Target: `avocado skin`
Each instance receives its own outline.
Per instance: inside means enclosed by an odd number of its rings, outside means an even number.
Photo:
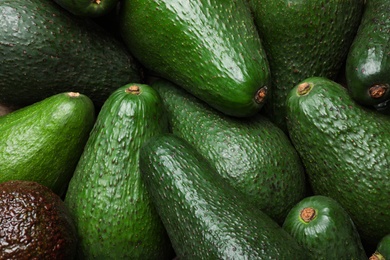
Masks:
[[[346,77],[348,89],[350,94],[355,101],[362,105],[369,106],[374,106],[386,102],[390,103],[390,55],[389,51],[390,47],[390,1],[386,0],[367,0],[360,26],[356,36],[350,48],[346,62]],[[377,84],[382,84],[387,86],[387,91],[381,98],[372,98],[369,93],[369,88]]]
[[[306,259],[305,251],[275,222],[261,211],[227,183],[216,171],[209,162],[186,141],[170,133],[154,136],[142,146],[140,152],[140,161],[141,175],[167,231],[179,259]]]
[[[169,80],[182,87],[217,110],[232,116],[245,117],[254,115],[262,108],[267,98],[267,93],[261,102],[255,102],[255,96],[259,89],[263,88],[269,90],[270,76],[268,61],[252,18],[248,6],[245,1],[226,1],[222,0],[200,1],[188,1],[184,2],[164,0],[126,0],[121,3],[120,14],[120,28],[125,43],[130,51],[150,73]]]
[[[308,77],[321,76],[334,80],[340,72],[345,61],[348,51],[359,25],[363,10],[363,0],[297,0],[293,1],[281,0],[247,0],[250,5],[258,31],[269,61],[272,78],[272,90],[262,111],[267,116],[278,126],[287,133],[286,118],[286,98],[290,90],[297,84]]]
[[[17,180],[0,183],[0,230],[0,259],[11,259],[26,260],[35,259],[50,260],[54,259],[63,260],[69,260],[74,259],[76,250],[77,240],[74,223],[70,216],[68,211],[59,196],[54,193],[47,187],[32,181]]]
[[[169,122],[170,132],[184,139],[209,160],[217,170],[219,174],[235,188],[252,200],[262,211],[281,224],[291,208],[306,195],[305,185],[306,185],[304,170],[298,154],[286,134],[265,117],[261,115],[256,115],[250,118],[239,118],[228,116],[216,110],[176,85],[164,79],[155,79],[150,85],[157,90],[162,98]]]
[[[352,220],[349,215],[341,205],[335,200],[329,197],[320,195],[314,195],[303,199],[292,208],[285,220],[282,227],[297,240],[300,245],[308,250],[312,259],[324,260],[331,259],[344,259],[367,260],[367,256],[365,252],[358,232]],[[310,222],[305,222],[300,215],[305,208],[315,209],[316,215]]]
[[[123,43],[113,37],[91,20],[78,18],[68,12],[52,1],[48,0],[0,0],[0,7],[0,68],[0,93],[0,103],[22,107],[39,101],[46,97],[62,92],[71,91],[76,91],[84,94],[91,98],[96,107],[100,107],[106,98],[116,89],[130,82],[137,82],[141,80],[139,66],[127,50]]]
[[[390,201],[387,196],[390,189],[390,159],[389,155],[390,143],[390,118],[373,110],[368,109],[357,104],[349,95],[347,90],[339,84],[331,80],[320,77],[312,77],[301,82],[310,84],[313,88],[305,95],[298,95],[299,84],[291,90],[287,100],[287,123],[291,140],[301,157],[310,183],[315,194],[328,196],[338,201],[351,217],[357,228],[364,244],[375,244],[390,231]]]
[[[65,92],[51,96],[31,105],[18,109],[0,118],[0,183],[10,180],[26,180],[35,181],[50,188],[54,192],[60,196],[64,194],[69,181],[73,174],[75,168],[94,123],[95,119],[95,109],[91,100],[86,96],[79,93]]]
[[[167,122],[159,95],[154,89],[147,85],[135,83],[130,83],[123,86],[111,94],[104,104],[98,115],[97,119],[70,183],[65,198],[65,202],[75,222],[79,239],[77,258],[83,259],[172,259],[174,255],[169,239],[141,179],[138,163],[139,159],[139,147],[152,136],[162,132],[168,131]],[[140,90],[139,95],[128,92],[129,86],[138,86]]]

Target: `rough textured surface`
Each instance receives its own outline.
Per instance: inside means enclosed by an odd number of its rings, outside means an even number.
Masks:
[[[150,71],[177,84],[218,110],[233,116],[250,116],[259,111],[265,102],[256,103],[255,97],[258,90],[266,85],[269,89],[270,77],[268,62],[248,7],[245,1],[238,0],[180,1],[152,0],[126,0],[121,7],[120,18],[120,26],[124,41],[135,57]]]
[[[156,91],[146,85],[136,84],[130,84],[122,87],[115,91],[106,101],[101,110],[70,183],[64,200],[74,219],[80,240],[78,250],[78,258],[83,259],[99,258],[104,259],[171,259],[173,252],[164,228],[141,179],[138,163],[140,146],[151,137],[167,130],[167,121],[162,106],[162,102]],[[128,93],[128,87],[137,85],[141,93],[137,94]]]
[[[214,109],[177,86],[165,80],[156,80],[151,85],[161,94],[168,117],[171,132],[189,142],[199,152],[203,155],[216,167],[219,174],[233,186],[254,201],[257,206],[281,225],[289,210],[301,199],[305,196],[305,188],[306,184],[303,167],[299,157],[286,134],[266,118],[260,115],[249,118],[241,119],[228,116]]]
[[[111,92],[125,84],[141,80],[133,60],[124,45],[89,20],[76,18],[51,0],[0,0],[0,79],[0,102],[13,105],[22,106],[28,105],[54,94],[67,91],[77,91],[90,97],[97,106],[101,105]]]
[[[340,85],[328,79],[315,77],[303,81],[310,86],[306,95],[298,95],[298,86],[291,90],[287,100],[287,120],[289,132],[293,143],[301,157],[307,173],[309,181],[315,193],[331,197],[338,201],[347,211],[355,223],[362,238],[366,243],[375,244],[385,235],[390,233],[390,139],[390,118],[375,111],[366,109],[356,104],[348,94],[347,90]]]
[[[285,259],[307,259],[304,250],[275,222],[229,185],[216,171],[214,167],[186,141],[172,134],[166,134],[153,137],[140,149],[140,166],[143,179],[149,192],[152,197],[158,212],[167,230],[179,259]]]
[[[285,119],[286,113],[286,97],[291,89],[299,82],[310,76],[322,76],[334,79],[340,71],[347,55],[348,50],[359,25],[363,8],[363,0],[297,0],[293,1],[281,0],[248,0],[250,4],[259,33],[269,60],[272,78],[272,90],[263,111],[277,125],[285,131],[287,131]]]
[[[59,196],[46,187],[35,182],[25,181],[8,181],[0,184],[0,259],[30,260],[35,259],[50,260],[54,259],[63,260],[72,260],[76,252],[77,238],[74,225],[65,206]]]

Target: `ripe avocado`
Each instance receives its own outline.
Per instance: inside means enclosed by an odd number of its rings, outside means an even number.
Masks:
[[[26,180],[35,181],[50,188],[59,196],[63,195],[86,143],[95,120],[95,109],[91,100],[85,95],[75,92],[66,92],[57,94],[25,107],[16,110],[0,118],[0,183],[10,180]]]
[[[67,209],[59,196],[46,187],[36,182],[16,180],[0,183],[0,259],[9,259],[28,260],[35,259],[50,260],[54,259],[63,260],[69,260],[74,259],[77,242],[77,237],[75,227]]]
[[[88,96],[99,108],[106,98],[116,89],[127,83],[141,80],[139,67],[122,42],[113,37],[95,23],[90,20],[75,17],[51,0],[0,0],[0,7],[0,94],[0,103],[21,107],[31,104],[58,93],[70,91],[80,92]]]
[[[253,15],[269,61],[272,78],[271,92],[263,111],[275,124],[287,132],[287,128],[285,120],[286,114],[286,97],[291,89],[301,81],[308,77],[319,76],[335,79],[340,72],[360,22],[363,10],[363,0],[296,0],[292,1],[282,0],[247,0],[250,4]]]
[[[301,246],[307,249],[311,256],[311,259],[325,260],[330,259],[344,259],[367,260],[367,256],[364,249],[358,232],[352,220],[349,215],[341,205],[335,200],[329,197],[320,195],[315,195],[304,198],[292,208],[285,220],[282,227],[292,236],[296,239]]]
[[[390,0],[368,0],[366,4],[361,23],[358,31],[349,51],[346,62],[346,75],[347,85],[350,94],[354,100],[362,105],[371,106],[376,106],[386,102],[390,103],[390,10]]]
[[[306,253],[291,236],[269,217],[232,187],[219,175],[214,167],[191,145],[183,139],[170,133],[153,136],[140,149],[140,166],[142,178],[170,237],[177,256],[182,260],[189,259],[193,260],[198,259],[307,259]]]
[[[125,43],[131,52],[149,72],[169,80],[182,87],[214,108],[229,115],[240,117],[252,116],[262,108],[267,99],[270,80],[270,73],[267,58],[257,32],[247,3],[241,0],[181,1],[159,0],[124,0],[121,5],[119,19],[120,28]]]
[[[281,224],[291,208],[306,195],[305,190],[306,183],[303,166],[298,154],[285,133],[264,116],[258,115],[248,118],[239,118],[228,116],[214,109],[181,88],[163,79],[153,80],[151,86],[158,91],[163,100],[168,119],[171,133],[181,137],[191,144],[196,150],[204,155],[216,168],[219,174],[235,188],[250,198],[262,211]]]
[[[390,232],[390,202],[389,198],[390,186],[390,117],[359,105],[350,96],[347,89],[334,81],[321,77],[313,77],[304,80],[290,91],[287,101],[287,123],[291,140],[301,157],[310,183],[315,194],[328,196],[338,201],[351,217],[354,222],[365,245],[378,243],[379,239]]]
[[[78,245],[78,259],[154,259],[158,260],[171,259],[175,256],[164,227],[154,207],[141,179],[138,163],[140,146],[151,137],[162,132],[168,131],[166,119],[161,99],[156,91],[147,85],[129,83],[118,89],[109,96],[99,113],[95,124],[70,183],[64,200],[75,222],[80,241]]]

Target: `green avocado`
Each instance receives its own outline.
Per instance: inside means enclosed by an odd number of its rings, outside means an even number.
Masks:
[[[287,132],[286,119],[286,110],[285,101],[290,90],[297,84],[308,77],[319,76],[335,79],[343,67],[348,51],[359,25],[363,10],[363,0],[246,0],[250,5],[263,45],[268,57],[272,78],[271,91],[266,104],[262,111],[267,116],[278,126]]]
[[[232,116],[245,117],[254,115],[262,108],[267,99],[270,83],[270,73],[267,58],[246,1],[238,0],[229,1],[223,0],[198,1],[144,0],[124,0],[121,5],[119,17],[120,30],[125,43],[131,52],[150,73],[171,81],[181,87],[185,89],[217,110]]]
[[[74,224],[69,212],[60,197],[45,186],[33,181],[19,180],[11,180],[0,184],[0,259],[12,259],[25,260],[38,259],[47,260],[51,259],[62,260],[72,260],[75,256],[78,240]]]
[[[174,134],[181,137],[190,143],[195,149],[201,153],[214,165],[221,176],[235,188],[247,196],[264,212],[277,222],[281,224],[291,208],[306,195],[304,169],[298,154],[292,144],[287,135],[268,119],[260,114],[249,118],[240,118],[228,116],[214,109],[181,88],[163,79],[157,79],[150,85],[158,91],[162,98],[169,122],[170,131]]]
[[[321,77],[311,77],[303,81],[293,88],[287,98],[287,123],[290,137],[303,162],[311,186],[315,194],[327,196],[336,200],[349,214],[356,226],[364,244],[376,244],[382,237],[390,232],[390,202],[389,198],[390,184],[390,117],[359,105],[350,96],[347,89],[332,80]]]
[[[96,107],[100,107],[112,91],[130,82],[139,82],[141,78],[139,66],[129,53],[125,45],[91,20],[76,17],[62,8],[52,0],[0,0],[0,97],[0,103],[21,107],[31,104],[58,93],[70,91],[80,92],[88,96],[94,103]]]
[[[70,183],[65,198],[65,203],[74,219],[79,239],[77,255],[79,259],[143,259],[170,260],[175,256],[164,227],[154,207],[141,179],[138,163],[140,146],[147,140],[157,134],[168,131],[167,122],[161,100],[157,92],[148,85],[134,83],[129,83],[118,89],[109,96],[99,113],[97,119]]]
[[[390,259],[390,233],[386,235],[378,242],[378,243],[375,251],[369,260],[383,260]]]
[[[311,256],[311,259],[323,260],[334,259],[344,259],[367,260],[367,256],[364,249],[358,232],[352,220],[349,215],[341,205],[335,200],[329,197],[320,195],[315,195],[304,198],[292,208],[285,220],[282,227],[292,236],[296,239],[301,246],[307,249]]]
[[[346,62],[346,69],[345,73],[347,82],[347,86],[350,94],[355,101],[362,105],[369,106],[377,106],[381,104],[385,105],[390,103],[390,14],[390,1],[386,0],[367,0],[361,23],[358,31],[349,51]]]
[[[66,92],[57,94],[30,105],[16,110],[0,117],[0,183],[10,180],[24,180],[35,181],[50,188],[58,195],[63,195],[76,166],[95,120],[95,109],[91,100],[85,95],[75,92]]]
[[[183,139],[171,133],[167,133],[154,136],[142,146],[140,152],[140,163],[141,175],[146,187],[167,230],[178,258],[182,260],[213,259],[307,259],[306,253],[291,236],[269,217],[238,192],[221,177],[205,157],[195,150],[193,146]]]

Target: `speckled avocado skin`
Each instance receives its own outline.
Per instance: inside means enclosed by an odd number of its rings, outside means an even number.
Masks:
[[[172,259],[174,255],[169,239],[142,181],[138,164],[140,146],[152,136],[167,131],[167,122],[161,100],[157,92],[148,85],[136,83],[130,83],[123,86],[111,94],[102,107],[70,183],[65,199],[65,203],[74,219],[80,241],[78,245],[77,255],[79,259],[154,259],[159,260]],[[139,92],[134,90],[135,86],[139,88]]]
[[[178,257],[183,260],[212,259],[307,259],[306,253],[289,234],[257,207],[236,191],[218,174],[213,166],[185,140],[169,133],[155,136],[143,145],[140,151],[140,166],[143,180],[153,200],[157,210],[166,228]]]
[[[286,97],[291,89],[301,81],[308,77],[319,76],[335,79],[341,70],[349,48],[359,25],[362,13],[364,0],[258,0],[247,0],[250,4],[253,14],[263,45],[268,57],[272,78],[272,91],[266,104],[262,111],[279,127],[287,131],[285,118],[286,114],[285,107]]]
[[[289,211],[295,204],[305,196],[306,188],[306,183],[303,166],[297,153],[287,135],[262,114],[243,119],[228,116],[214,109],[176,85],[165,80],[159,78],[150,85],[157,90],[162,98],[169,122],[170,131],[176,135],[181,137],[193,145],[193,147],[201,153],[216,167],[219,174],[234,187],[253,200],[256,205],[277,222],[281,224]]]
[[[381,104],[390,106],[390,15],[390,1],[386,0],[368,0],[366,4],[361,23],[355,39],[352,44],[346,62],[346,77],[348,89],[350,94],[355,101],[366,106],[376,106]],[[385,93],[379,97],[373,98],[370,94],[370,88],[376,85],[382,85],[385,89]]]
[[[68,91],[76,91],[84,94],[91,98],[96,106],[100,107],[106,98],[116,89],[127,83],[141,80],[138,67],[124,45],[90,20],[77,18],[51,0],[0,0],[0,79],[0,103],[18,106],[25,106],[57,93]]]
[[[307,173],[309,181],[315,193],[331,197],[338,201],[347,211],[355,223],[362,238],[366,243],[375,244],[385,235],[390,232],[390,202],[389,198],[390,186],[390,118],[373,110],[369,110],[357,104],[349,95],[347,90],[339,84],[323,77],[313,77],[303,81],[301,87],[307,85],[307,94],[300,94],[298,85],[290,91],[287,101],[287,120],[290,137],[293,143],[301,157]]]
[[[77,237],[75,227],[67,209],[59,196],[54,193],[48,188],[36,182],[16,180],[0,183],[0,259],[30,260],[35,259],[50,260],[54,259],[63,260],[70,260],[74,258],[77,244]]]
[[[171,81],[180,86],[218,110],[229,115],[243,117],[254,115],[262,108],[267,98],[267,94],[258,101],[256,97],[259,89],[269,89],[270,73],[267,59],[248,7],[245,1],[238,0],[184,1],[158,0],[127,0],[122,2],[120,14],[120,28],[124,41],[135,57],[151,72]]]

